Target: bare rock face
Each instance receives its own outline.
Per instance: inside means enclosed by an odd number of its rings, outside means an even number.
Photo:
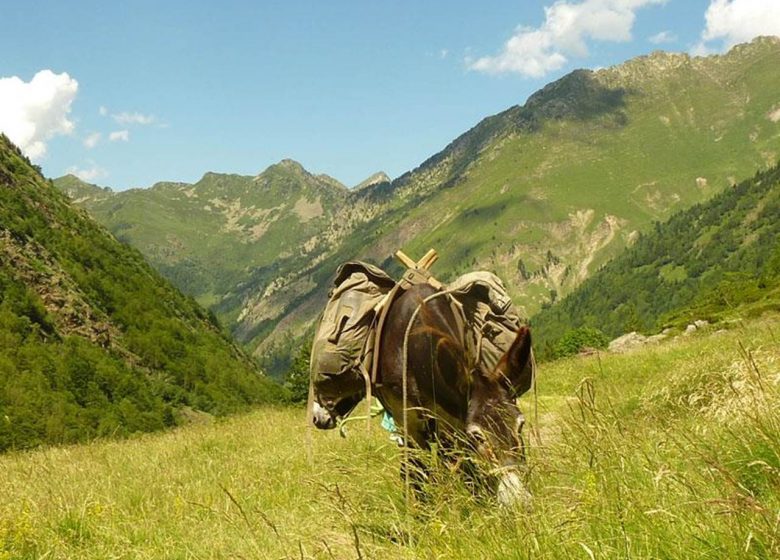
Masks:
[[[104,314],[90,305],[75,280],[69,276],[50,252],[40,244],[32,240],[21,240],[16,238],[7,230],[0,230],[0,263],[6,263],[12,269],[17,280],[34,290],[41,299],[46,309],[53,317],[59,336],[77,335],[85,338],[106,348],[112,347],[120,338],[119,333]]]
[[[705,320],[696,320],[687,326],[683,334],[687,336],[692,334],[699,330],[704,328],[709,325],[709,322]]]
[[[647,343],[647,337],[635,331],[623,335],[611,341],[608,347],[609,351],[614,352],[623,352],[636,347],[641,346]]]
[[[357,190],[371,186],[391,182],[391,179],[385,172],[381,171],[371,175],[356,185],[353,189]]]
[[[647,337],[647,343],[656,343],[661,341],[667,338],[668,334],[660,333]]]
[[[608,347],[609,351],[618,353],[627,351],[634,348],[645,345],[658,343],[667,338],[668,338],[668,333],[661,333],[649,336],[643,335],[635,331],[633,331],[611,341]]]

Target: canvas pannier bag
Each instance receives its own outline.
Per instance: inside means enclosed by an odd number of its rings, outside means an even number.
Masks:
[[[501,280],[495,275],[486,271],[477,271],[460,276],[448,286],[448,291],[454,300],[453,305],[459,308],[466,323],[465,340],[467,347],[477,360],[477,365],[483,372],[491,372],[501,358],[510,348],[521,325],[521,321]]]
[[[338,395],[352,388],[362,387],[365,382],[359,367],[365,349],[372,350],[373,338],[372,334],[378,305],[396,283],[378,267],[358,261],[350,261],[339,267],[322,316],[316,330],[311,355],[311,374],[317,393]]]

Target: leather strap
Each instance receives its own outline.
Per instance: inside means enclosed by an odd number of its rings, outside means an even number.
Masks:
[[[407,289],[402,287],[402,283],[398,282],[391,290],[383,301],[384,305],[378,312],[376,326],[374,332],[374,338],[372,346],[371,367],[370,371],[371,375],[371,382],[376,386],[378,383],[378,378],[380,347],[381,336],[388,313],[392,303],[400,291]]]

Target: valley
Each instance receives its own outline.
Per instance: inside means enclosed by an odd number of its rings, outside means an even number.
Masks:
[[[26,46],[0,78],[0,560],[131,558],[546,558],[780,558],[780,37],[759,35],[780,30],[780,10],[767,3],[749,21],[738,18],[746,0],[710,1],[696,47],[666,20],[682,3],[562,1],[544,7],[544,24],[517,27],[499,52],[469,46],[457,55],[453,34],[464,22],[453,20],[441,45],[435,28],[467,9],[436,10],[423,35],[418,12],[395,19],[370,3],[309,18],[255,2],[206,13],[208,3],[143,10],[69,3],[65,9],[9,8],[6,35]],[[365,418],[364,382],[354,372],[361,340],[337,366],[310,366],[312,333],[339,264],[360,258],[400,278],[399,248],[416,260],[433,247],[439,256],[432,273],[446,283],[467,272],[486,269],[500,276],[529,330],[498,329],[499,297],[463,300],[476,321],[471,332],[446,307],[399,344],[413,300],[407,298],[389,313],[373,395],[404,394],[392,416]],[[381,306],[357,303],[366,284],[355,274],[352,293],[338,301],[317,340],[358,332]],[[479,357],[515,337],[517,342],[495,367],[480,365]],[[468,18],[469,35],[488,24],[495,12]],[[17,10],[33,26],[15,38]],[[452,142],[422,142],[434,127]],[[310,169],[332,169],[352,178],[347,182]],[[633,27],[638,13],[659,30]],[[39,17],[57,14],[57,35]],[[505,499],[531,492],[529,507]],[[702,55],[651,51],[657,45]],[[421,409],[423,417],[407,422],[407,411]],[[415,432],[419,446],[398,444]],[[40,68],[58,63],[75,73]]]
[[[703,57],[656,52],[604,70],[573,72],[532,95],[524,104],[487,118],[418,167],[391,181],[381,174],[358,188],[348,189],[330,177],[313,175],[288,159],[253,177],[208,173],[195,185],[160,183],[149,189],[115,192],[85,184],[70,176],[54,182],[119,238],[140,250],[163,275],[216,313],[237,339],[257,356],[290,355],[322,306],[333,270],[344,260],[363,258],[396,271],[390,255],[399,247],[414,255],[435,247],[442,256],[436,272],[445,282],[470,269],[493,269],[505,280],[515,301],[528,318],[573,290],[652,225],[779,161],[780,126],[773,116],[780,102],[775,93],[780,85],[780,40],[760,37],[723,55]],[[282,359],[270,369],[279,376],[289,362]]]

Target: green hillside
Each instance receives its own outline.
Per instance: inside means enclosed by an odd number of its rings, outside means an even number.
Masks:
[[[712,321],[736,309],[758,312],[767,308],[780,309],[780,166],[776,166],[726,190],[709,201],[680,212],[663,224],[657,222],[651,231],[640,236],[635,245],[607,264],[566,298],[541,312],[531,320],[539,345],[552,344],[570,329],[584,327],[598,328],[612,337],[631,331],[657,332],[669,322],[672,313],[685,320],[700,319]]]
[[[312,176],[294,161],[284,160],[256,176],[247,176],[207,173],[195,184],[162,182],[148,189],[135,189],[117,193],[85,183],[72,176],[56,179],[55,184],[108,228],[121,240],[128,242],[143,252],[155,267],[181,289],[206,305],[212,305],[249,275],[261,269],[264,278],[274,279],[281,262],[294,256],[305,246],[318,244],[316,235],[331,217],[334,209],[344,201],[347,189],[329,176]]]
[[[195,410],[219,414],[245,409],[250,404],[278,399],[279,391],[220,330],[215,318],[160,277],[136,250],[118,242],[82,210],[77,209],[34,168],[6,138],[0,134],[0,451],[34,446],[43,443],[63,443],[104,436],[154,430],[184,422]]]
[[[780,38],[760,38],[720,56],[702,57],[657,52],[602,71],[575,71],[532,95],[526,103],[485,119],[421,165],[393,181],[374,183],[352,191],[335,188],[320,217],[307,221],[286,210],[285,235],[269,232],[257,240],[238,230],[228,211],[181,213],[187,192],[200,186],[159,187],[116,194],[103,201],[81,200],[108,229],[141,250],[170,279],[211,307],[241,341],[259,354],[292,347],[321,307],[332,272],[341,261],[357,257],[392,266],[390,256],[399,247],[416,256],[433,246],[442,254],[436,271],[445,281],[468,269],[489,268],[504,278],[516,302],[528,316],[570,292],[656,222],[712,196],[758,169],[774,166],[780,153],[780,123],[776,118],[780,97]],[[227,207],[248,208],[243,192],[237,187],[223,191]],[[294,190],[283,199],[287,210],[303,197],[311,204],[313,195]],[[247,228],[265,227],[262,219],[241,214]],[[180,232],[197,221],[199,225],[191,240]],[[206,176],[228,183],[232,176]]]
[[[415,256],[434,246],[442,256],[435,270],[445,280],[477,267],[496,271],[504,278],[514,298],[529,316],[553,299],[566,294],[660,219],[709,197],[760,168],[774,165],[780,153],[780,124],[773,119],[780,82],[780,39],[766,38],[736,47],[726,55],[695,59],[683,54],[655,53],[600,72],[578,71],[534,94],[525,104],[488,118],[414,170],[390,183],[352,193],[336,224],[354,224],[347,234],[332,227],[325,234],[341,240],[332,253],[293,273],[277,293],[292,303],[278,312],[273,298],[264,297],[262,279],[249,278],[228,300],[246,310],[234,331],[263,352],[279,340],[283,348],[286,333],[302,333],[321,307],[329,279],[338,263],[356,256],[392,267],[391,253],[400,246]],[[306,279],[317,285],[309,293],[301,292],[299,281]]]
[[[475,267],[497,270],[514,288],[514,293],[530,315],[549,299],[551,289],[559,296],[571,290],[654,221],[707,198],[759,168],[775,164],[780,152],[780,125],[769,117],[780,100],[775,93],[780,85],[780,40],[768,39],[741,46],[722,56],[695,59],[682,54],[655,53],[606,70],[574,72],[533,95],[523,107],[517,107],[482,123],[459,142],[467,145],[434,165],[426,164],[406,179],[406,190],[426,190],[426,177],[436,168],[440,183],[430,185],[435,194],[398,219],[395,229],[402,232],[400,239],[414,254],[432,245],[444,255],[439,269],[453,273]]]

